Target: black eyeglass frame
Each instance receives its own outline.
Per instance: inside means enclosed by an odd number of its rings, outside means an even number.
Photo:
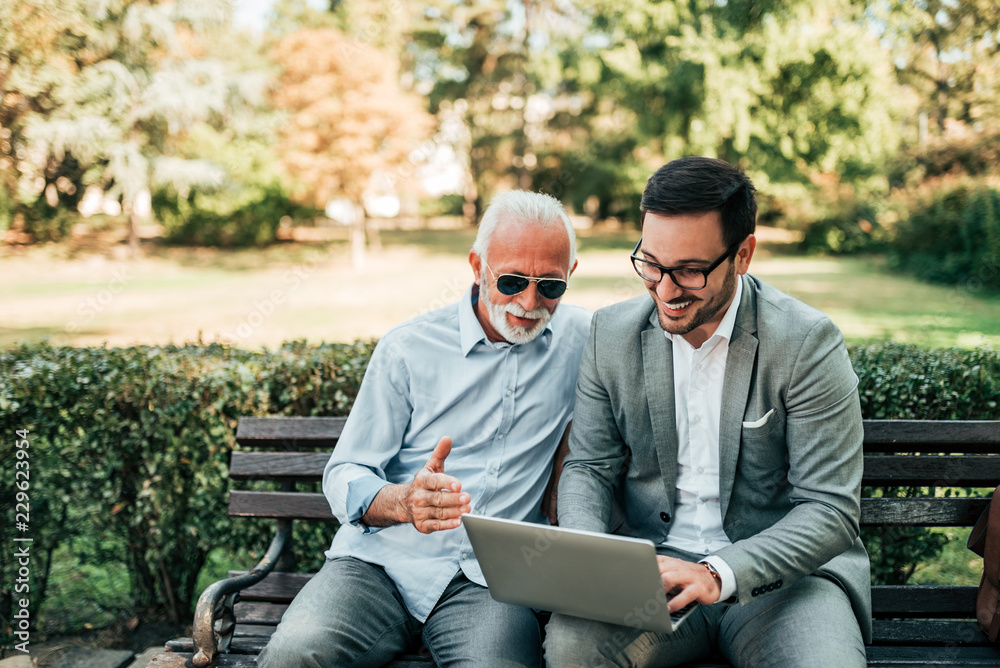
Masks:
[[[568,284],[566,280],[548,277],[532,277],[515,274],[498,274],[484,261],[485,266],[494,277],[497,285],[497,290],[502,294],[506,296],[511,296],[519,294],[528,288],[531,282],[535,282],[540,296],[549,300],[559,300],[568,288]],[[519,281],[526,281],[521,288],[508,293],[505,288],[500,286],[500,281],[504,278],[510,278]],[[549,285],[557,284],[557,291],[561,285],[561,289],[558,295],[551,297],[544,294],[549,291]]]
[[[641,236],[630,256],[634,270],[644,281],[658,285],[662,280],[664,274],[669,275],[674,284],[683,289],[690,290],[703,290],[707,285],[709,274],[737,251],[742,243],[742,240],[732,245],[717,259],[706,268],[690,267],[666,267],[636,256],[641,246],[642,239]],[[683,286],[674,275],[673,271],[685,271],[702,273],[703,283],[700,287]],[[660,273],[660,278],[654,281],[646,277],[640,270],[636,263],[642,263],[658,269]]]

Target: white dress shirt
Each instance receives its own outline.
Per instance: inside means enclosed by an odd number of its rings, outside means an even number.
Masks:
[[[719,486],[719,430],[725,372],[729,346],[743,290],[742,282],[738,276],[733,300],[715,332],[703,345],[696,350],[683,336],[663,332],[672,344],[676,431],[678,439],[678,464],[673,521],[665,545],[691,553],[709,555],[714,551],[731,543],[723,530]],[[710,563],[722,577],[720,600],[726,600],[736,592],[735,573],[719,556],[707,556],[701,561]]]

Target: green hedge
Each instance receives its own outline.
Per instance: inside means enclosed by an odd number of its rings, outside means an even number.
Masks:
[[[250,352],[218,346],[142,347],[120,349],[23,346],[0,352],[0,416],[3,462],[11,462],[16,430],[30,430],[31,516],[29,535],[34,538],[31,605],[36,612],[46,595],[47,575],[55,549],[68,544],[118,546],[118,560],[128,570],[132,600],[138,610],[164,605],[178,619],[188,618],[196,597],[195,582],[210,549],[222,545],[263,550],[272,532],[265,522],[230,522],[226,515],[227,465],[240,415],[345,415],[352,404],[373,345],[368,343],[312,347],[295,343],[274,352]],[[12,568],[6,549],[1,558],[0,616],[10,620]],[[12,509],[14,466],[5,466],[0,476],[3,507]],[[5,520],[0,528],[0,541],[11,546],[13,523]],[[316,549],[330,538],[328,534],[312,540]],[[115,558],[106,553],[89,555],[96,559]]]
[[[226,516],[227,466],[238,418],[243,415],[345,415],[351,406],[374,344],[368,342],[313,346],[292,342],[273,352],[248,352],[217,345],[176,347],[78,348],[24,345],[0,352],[0,421],[3,462],[11,462],[16,429],[31,431],[31,520],[28,535],[34,538],[32,606],[36,611],[47,594],[45,578],[56,548],[71,546],[78,559],[120,563],[128,571],[132,602],[137,609],[164,606],[180,619],[188,619],[196,596],[195,582],[209,551],[218,546],[261,553],[273,532],[269,521],[231,520]],[[864,416],[877,418],[1000,419],[1000,353],[986,350],[929,350],[889,343],[850,349],[861,383]],[[296,529],[302,568],[316,568],[330,539],[331,527],[313,525]],[[10,620],[13,568],[8,551],[0,551],[0,616]],[[12,508],[13,466],[6,466],[0,474],[0,494],[5,508]],[[0,527],[0,541],[10,546],[14,524],[5,520]],[[899,561],[903,556],[872,543],[872,553]]]

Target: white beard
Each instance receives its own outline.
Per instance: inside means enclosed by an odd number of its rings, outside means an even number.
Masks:
[[[498,305],[492,303],[489,298],[490,289],[485,270],[481,274],[480,293],[479,297],[486,307],[491,324],[504,339],[512,344],[525,344],[536,338],[545,328],[552,316],[548,309],[541,307],[528,311],[516,304]],[[524,318],[537,319],[537,323],[530,328],[519,327],[510,324],[506,317],[507,313]]]

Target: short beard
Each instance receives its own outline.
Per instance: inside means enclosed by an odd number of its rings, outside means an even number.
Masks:
[[[485,268],[481,273],[480,293],[479,297],[487,310],[490,322],[496,331],[508,342],[512,344],[524,344],[530,342],[543,332],[552,316],[548,309],[541,307],[528,311],[516,304],[498,305],[492,303],[489,298],[490,290]],[[506,312],[518,317],[537,319],[537,323],[529,329],[512,325],[507,321]]]
[[[701,307],[693,316],[692,320],[681,330],[677,322],[665,319],[661,310],[657,306],[657,313],[662,329],[670,334],[683,336],[700,327],[713,318],[726,304],[734,295],[736,291],[736,283],[739,279],[736,275],[735,263],[730,263],[724,281],[722,290],[709,302],[702,302]],[[665,275],[662,280],[669,280]]]

